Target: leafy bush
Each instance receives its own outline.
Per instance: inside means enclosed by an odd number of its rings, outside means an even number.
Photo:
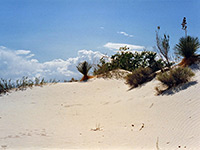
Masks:
[[[167,86],[167,90],[168,89],[172,87],[174,87],[183,83],[184,83],[188,82],[191,78],[192,77],[195,75],[190,68],[186,67],[179,67],[177,68],[171,69],[171,70],[167,72],[161,73],[157,76],[157,78],[161,83],[162,81],[162,84]]]
[[[131,53],[133,52],[125,52],[123,50],[120,54],[119,52],[111,57],[112,61],[111,63],[112,67],[112,68],[117,69],[122,69],[126,70],[131,71],[140,67],[149,67],[153,70],[156,71],[160,69],[164,64],[163,65],[162,60],[156,60],[156,58],[157,54],[155,52],[147,51],[143,51],[139,53],[140,52]]]
[[[111,61],[109,62],[104,62],[106,61],[102,58],[100,61],[100,63],[94,71],[94,75],[105,74],[112,70],[118,69],[122,69],[130,71],[132,71],[136,69],[141,67],[146,68],[151,68],[153,72],[154,72],[161,69],[161,68],[165,67],[166,62],[165,64],[162,59],[156,60],[157,54],[157,53],[149,51],[145,51],[132,53],[133,52],[127,51],[126,50],[128,49],[125,49],[125,50],[121,48],[120,51],[115,54],[111,56]]]
[[[139,69],[135,69],[132,73],[132,74],[127,75],[126,82],[128,84],[133,88],[137,87],[142,84],[151,80],[155,77],[155,75],[152,70],[153,69],[147,68],[137,68]]]

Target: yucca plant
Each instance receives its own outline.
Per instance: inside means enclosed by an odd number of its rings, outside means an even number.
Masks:
[[[184,37],[180,38],[179,42],[180,43],[176,44],[175,48],[174,48],[176,52],[174,52],[178,55],[183,57],[183,59],[179,65],[182,66],[188,66],[192,64],[197,60],[197,56],[196,51],[197,53],[198,48],[200,48],[200,45],[198,37],[195,38],[190,36],[186,36],[188,37]]]
[[[83,76],[81,80],[79,81],[86,81],[91,78],[92,78],[92,76],[88,76],[88,73],[89,71],[92,67],[92,65],[85,61],[83,62],[78,64],[77,68],[79,72],[83,74]]]

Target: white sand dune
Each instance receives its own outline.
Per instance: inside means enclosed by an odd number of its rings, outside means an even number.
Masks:
[[[160,96],[155,96],[155,87],[160,83],[154,80],[139,88],[128,91],[129,87],[121,80],[113,80],[95,79],[85,83],[61,83],[28,89],[24,91],[13,92],[8,95],[0,97],[0,149],[15,149],[19,150],[28,149],[40,150],[81,149],[87,149],[98,150],[102,149],[111,150],[116,150],[120,149],[127,150],[147,150],[153,149],[168,150],[187,149],[192,150],[200,149],[200,76],[198,71],[194,79],[197,83],[190,84],[183,86],[186,88],[171,94],[170,93]]]

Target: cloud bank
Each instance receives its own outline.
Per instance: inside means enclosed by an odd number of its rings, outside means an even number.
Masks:
[[[69,58],[65,60],[59,59],[54,59],[54,60],[42,63],[37,60],[38,59],[33,59],[34,54],[32,54],[30,50],[11,50],[5,47],[1,46],[0,49],[0,78],[16,80],[16,79],[20,79],[24,76],[29,76],[27,77],[32,78],[37,77],[44,78],[47,80],[51,79],[62,80],[60,81],[66,80],[70,80],[72,77],[77,79],[81,78],[82,75],[78,72],[76,67],[79,63],[83,61],[87,61],[92,64],[96,64],[100,61],[98,60],[104,55],[99,52],[95,52],[90,50],[79,50],[77,55],[78,56],[73,58]]]
[[[119,50],[120,47],[122,47],[126,46],[130,48],[130,50],[136,51],[140,51],[145,49],[145,47],[143,46],[135,45],[120,43],[113,43],[109,42],[105,44],[104,47],[109,49],[112,50]]]

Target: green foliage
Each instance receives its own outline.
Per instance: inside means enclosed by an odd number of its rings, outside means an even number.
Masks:
[[[159,70],[165,66],[165,65],[164,61],[160,59],[158,60],[156,60],[157,54],[154,52],[149,51],[135,52],[133,53],[129,51],[125,51],[129,48],[124,47],[126,48],[120,48],[120,51],[115,54],[111,56],[111,62],[105,62],[104,58],[103,57],[100,61],[100,63],[94,71],[94,75],[96,75],[106,73],[112,70],[118,69],[122,69],[130,71],[132,71],[136,69],[141,67],[145,68],[147,67],[151,68],[153,72]]]
[[[179,67],[177,68],[171,69],[170,71],[162,73],[160,73],[157,77],[158,80],[168,87],[168,89],[172,87],[174,87],[183,83],[184,83],[188,82],[191,78],[192,77],[195,75],[190,68],[186,67]]]
[[[190,36],[186,36],[188,37],[184,37],[180,38],[179,42],[180,43],[176,44],[175,48],[174,48],[176,52],[175,52],[176,54],[181,56],[185,58],[189,58],[195,56],[198,49],[199,47],[200,49],[200,45],[198,37],[195,38]]]
[[[83,75],[87,76],[87,75],[89,71],[92,67],[88,62],[84,61],[84,62],[78,64],[77,68],[79,72],[81,72]]]
[[[100,60],[100,64],[99,65],[98,63],[96,68],[94,68],[94,70],[93,74],[96,75],[103,74],[107,74],[110,70],[111,72],[112,68],[111,63],[106,63],[104,59],[104,58],[103,56]]]
[[[155,75],[152,70],[153,69],[147,68],[139,68],[135,69],[132,73],[132,74],[127,75],[126,79],[126,83],[130,85],[133,88],[137,87],[151,80],[155,77]]]

